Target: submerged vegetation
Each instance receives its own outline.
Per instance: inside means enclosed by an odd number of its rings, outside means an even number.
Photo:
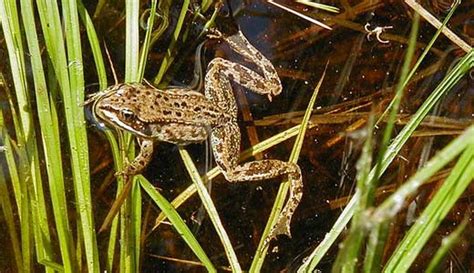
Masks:
[[[432,0],[422,4],[408,0],[403,5],[376,1],[362,1],[353,7],[346,1],[325,5],[304,0],[284,4],[276,1],[229,1],[232,6],[214,1],[104,1],[1,0],[0,5],[0,52],[5,60],[0,66],[0,145],[0,203],[3,235],[0,242],[9,246],[0,253],[0,267],[8,271],[120,272],[189,271],[312,272],[317,269],[336,272],[403,272],[408,270],[433,272],[448,268],[466,272],[472,270],[472,223],[470,199],[474,174],[473,80],[474,52],[466,41],[471,41],[473,4]],[[240,111],[244,148],[239,159],[271,157],[298,163],[303,172],[304,196],[292,223],[292,238],[280,238],[267,245],[264,241],[282,208],[289,186],[287,181],[277,187],[264,182],[233,185],[226,183],[217,167],[211,169],[205,145],[180,147],[159,143],[154,160],[145,173],[134,177],[129,195],[120,195],[126,186],[122,176],[115,176],[138,152],[133,135],[105,128],[94,120],[85,101],[88,95],[104,89],[112,82],[146,82],[162,88],[174,85],[202,88],[202,71],[209,60],[226,50],[218,44],[206,41],[206,32],[213,27],[231,33],[237,26],[269,57],[283,80],[284,92],[271,103],[250,95],[245,98],[243,89],[234,88]],[[113,202],[124,197],[124,202]]]

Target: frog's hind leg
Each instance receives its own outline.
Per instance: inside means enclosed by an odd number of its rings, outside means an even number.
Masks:
[[[290,228],[291,218],[301,200],[303,186],[300,168],[295,164],[278,160],[262,160],[249,162],[239,165],[237,161],[240,147],[240,135],[238,126],[234,121],[225,125],[213,128],[211,135],[211,142],[216,162],[222,170],[224,175],[228,181],[234,183],[238,182],[264,180],[283,176],[287,176],[290,182],[290,191],[289,198],[270,233],[265,242],[267,243],[278,235],[283,234],[291,237]]]

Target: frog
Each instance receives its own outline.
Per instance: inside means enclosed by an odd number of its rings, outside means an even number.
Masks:
[[[286,176],[290,184],[289,197],[265,241],[266,243],[280,235],[285,235],[291,238],[290,225],[292,217],[301,200],[303,192],[302,174],[298,164],[274,159],[257,160],[239,164],[241,134],[238,123],[238,109],[231,81],[255,93],[265,96],[270,100],[281,93],[283,88],[275,67],[262,53],[251,44],[241,31],[227,36],[214,29],[207,34],[208,38],[218,40],[228,45],[230,49],[258,68],[259,73],[242,64],[219,57],[213,58],[208,65],[204,79],[204,94],[186,87],[171,87],[167,89],[160,89],[140,83],[121,83],[112,85],[93,98],[92,112],[96,119],[104,122],[107,126],[130,133],[136,137],[140,149],[137,156],[132,161],[127,163],[119,174],[128,177],[140,174],[151,161],[155,142],[165,142],[183,146],[194,143],[200,143],[209,139],[215,161],[227,181],[231,183],[266,180]]]

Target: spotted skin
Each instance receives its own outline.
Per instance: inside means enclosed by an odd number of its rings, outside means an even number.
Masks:
[[[267,243],[278,235],[283,234],[291,237],[290,228],[291,219],[302,197],[303,184],[300,168],[295,164],[278,160],[261,160],[238,164],[241,136],[237,121],[237,106],[231,85],[234,82],[256,93],[268,96],[269,99],[281,93],[282,89],[280,80],[274,67],[245,37],[240,31],[234,35],[225,38],[218,30],[209,34],[210,38],[220,39],[227,43],[233,50],[257,66],[261,74],[254,71],[243,65],[220,58],[215,58],[209,63],[205,79],[205,90],[204,94],[188,89],[176,89],[160,90],[138,84],[120,84],[112,86],[94,98],[93,112],[96,117],[111,126],[131,133],[137,136],[140,144],[140,152],[132,162],[128,163],[120,174],[128,177],[142,172],[151,159],[154,141],[162,141],[180,145],[185,145],[204,141],[210,136],[211,144],[215,160],[227,180],[233,183],[264,180],[278,177],[287,176],[291,184],[289,198],[265,242]]]

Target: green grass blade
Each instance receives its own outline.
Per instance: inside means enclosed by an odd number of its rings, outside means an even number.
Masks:
[[[449,252],[459,241],[462,234],[467,226],[469,222],[469,218],[465,217],[464,219],[452,233],[442,239],[441,245],[430,262],[426,270],[426,273],[431,273],[440,272],[442,271],[438,269],[442,263],[443,259],[447,256]]]
[[[70,140],[74,137],[74,141],[70,141],[73,181],[75,186],[76,208],[80,217],[80,221],[87,266],[89,272],[99,272],[98,250],[97,245],[92,210],[90,183],[89,160],[87,136],[85,125],[84,111],[82,105],[84,101],[84,78],[83,71],[82,50],[80,42],[81,38],[79,26],[79,17],[76,0],[62,0],[64,26],[67,49],[67,56],[70,85],[70,102],[65,101],[65,107],[70,108],[70,112],[66,110],[66,119],[72,122],[73,127],[68,129]]]
[[[448,74],[437,87],[413,116],[410,120],[396,137],[388,148],[384,158],[382,161],[380,175],[385,171],[394,159],[400,150],[427,114],[438,101],[445,94],[460,80],[462,76],[466,74],[473,65],[474,57],[474,49],[462,58],[459,62]],[[356,207],[355,205],[360,197],[360,194],[357,190],[329,232],[323,240],[310,255],[308,260],[298,269],[298,272],[313,272],[315,268],[325,254],[336,240],[338,235],[344,230],[345,226],[352,216]],[[369,181],[374,179],[374,167],[369,175]]]
[[[93,55],[98,77],[100,91],[107,87],[107,82],[106,71],[101,50],[100,43],[91,18],[87,10],[84,6],[82,1],[77,1],[79,15],[82,22],[86,30],[87,35],[91,50]]]
[[[133,225],[131,217],[136,218],[141,216],[135,214],[139,212],[137,209],[138,200],[133,200],[133,197],[137,197],[137,194],[131,194],[132,198],[128,198],[124,203],[120,211],[120,272],[134,272],[139,265],[139,257],[135,255],[140,252],[140,244],[134,245],[141,240],[135,236],[140,236],[140,230],[135,230],[136,225]],[[125,39],[125,82],[141,82],[139,71],[139,17],[140,5],[139,1],[126,0],[125,3],[126,20]],[[135,152],[133,138],[130,134],[121,132],[119,138],[119,147],[122,152],[120,162],[116,162],[116,166],[123,165],[123,159],[127,157],[131,160],[135,156]],[[118,193],[123,187],[125,182],[120,179],[118,185]],[[138,183],[132,177],[128,183]],[[136,188],[136,185],[132,184],[132,188]]]
[[[415,13],[413,20],[408,43],[408,47],[405,54],[401,71],[395,91],[395,95],[392,101],[386,126],[383,133],[379,152],[373,178],[367,180],[368,184],[367,193],[360,202],[364,203],[366,209],[367,208],[373,205],[375,198],[375,193],[380,183],[379,178],[381,176],[382,168],[382,163],[391,140],[403,93],[405,89],[409,72],[416,46],[419,26],[419,14]],[[366,249],[366,253],[364,259],[364,268],[365,272],[371,272],[375,273],[380,271],[380,265],[382,262],[383,250],[388,232],[388,225],[381,225],[372,231]]]
[[[223,226],[218,214],[217,210],[214,205],[205,185],[191,158],[185,149],[179,146],[179,151],[187,170],[190,175],[193,182],[196,185],[197,191],[204,206],[213,224],[224,247],[226,255],[228,259],[233,272],[242,272],[241,268],[236,255],[229,238]]]
[[[17,105],[13,105],[10,94],[7,94],[12,112],[16,136],[18,144],[18,159],[20,168],[18,173],[21,183],[21,201],[20,216],[23,262],[23,270],[28,271],[31,269],[31,228],[36,239],[35,244],[37,252],[38,258],[50,250],[50,237],[48,228],[47,215],[42,186],[37,145],[31,112],[32,107],[30,103],[26,78],[26,69],[24,57],[26,54],[23,48],[22,32],[20,26],[16,1],[0,1],[0,18],[7,47],[15,91]],[[30,218],[30,208],[32,212],[33,218]],[[17,114],[15,108],[19,109]]]
[[[178,19],[177,24],[173,33],[170,44],[167,50],[164,58],[162,62],[158,73],[155,77],[153,81],[155,85],[158,85],[161,81],[163,77],[170,65],[174,59],[174,50],[184,22],[185,17],[189,7],[190,1],[188,0],[184,0]]]
[[[100,44],[94,29],[93,25],[90,25],[85,27],[88,33],[89,42],[92,49],[94,60],[96,66],[98,77],[100,90],[104,90],[107,86],[107,77],[104,62],[100,48]],[[107,272],[113,272],[113,263],[115,255],[115,248],[117,244],[118,232],[118,217],[115,217],[112,221],[107,249],[106,268]],[[115,166],[114,167],[115,170],[121,170],[123,167],[123,162],[117,142],[113,134],[110,130],[106,129],[105,133],[110,145]],[[118,183],[117,192],[117,197],[121,191],[123,183],[123,179],[120,177],[117,178]],[[87,14],[85,9],[84,13],[81,17],[85,25],[91,24],[89,20],[85,20]]]
[[[404,90],[406,85],[406,79],[410,69],[410,65],[412,61],[416,46],[419,26],[419,16],[416,12],[414,16],[406,52],[401,70],[400,76],[397,84],[394,97],[392,101],[392,105],[389,110],[389,114],[386,127],[384,130],[381,142],[381,148],[377,158],[377,162],[374,173],[374,178],[368,181],[369,191],[366,202],[367,206],[372,206],[373,201],[376,189],[379,184],[378,178],[381,174],[382,163],[386,154],[392,135]]]
[[[56,272],[64,272],[64,267],[60,264],[47,260],[39,260],[38,262],[43,265],[44,265],[47,270],[47,271]]]
[[[26,138],[34,135],[31,118],[29,114],[20,109],[30,109],[29,97],[27,92],[28,88],[25,71],[25,64],[23,44],[21,34],[16,1],[8,0],[0,2],[0,19],[2,24],[4,37],[7,47],[15,92],[17,99],[18,106],[22,132],[18,131],[22,136]]]
[[[343,272],[347,273],[352,272],[357,272],[357,265],[359,253],[366,234],[364,227],[366,219],[364,213],[367,208],[367,203],[363,201],[368,200],[367,194],[371,194],[369,190],[372,185],[367,185],[369,175],[372,164],[372,160],[373,132],[374,128],[373,115],[371,115],[367,124],[366,135],[366,139],[362,151],[362,153],[356,165],[357,173],[357,188],[362,197],[357,205],[351,225],[349,233],[343,242],[337,255],[336,260],[332,269],[332,272]]]
[[[282,184],[281,184],[273,207],[268,221],[263,233],[250,269],[249,272],[260,272],[268,250],[268,244],[264,243],[271,229],[275,225],[278,216],[282,210],[289,187],[289,182],[286,178]],[[304,139],[308,124],[316,99],[325,76],[326,70],[325,69],[317,85],[314,90],[305,113],[291,153],[288,162],[297,163]]]
[[[146,65],[146,61],[148,57],[149,49],[151,44],[151,40],[153,32],[153,27],[154,25],[157,6],[157,0],[151,0],[151,5],[149,13],[149,15],[146,26],[146,31],[144,41],[141,50],[140,54],[140,58],[138,66],[138,76],[140,80],[143,78]]]
[[[89,15],[82,2],[78,2],[79,14],[86,29],[89,42],[93,55],[98,77],[99,85],[99,90],[104,90],[107,86],[107,78],[104,61],[99,42],[96,32]],[[106,263],[106,268],[107,272],[113,272],[113,266],[115,254],[115,248],[117,244],[118,232],[118,228],[119,220],[117,216],[112,221],[107,248]],[[119,148],[116,140],[111,131],[106,129],[105,133],[111,148],[115,166],[114,169],[118,170],[122,169],[123,163]],[[117,197],[121,191],[123,183],[123,178],[118,177]]]
[[[406,272],[410,267],[415,259],[431,236],[441,223],[455,203],[461,196],[464,191],[471,183],[474,178],[474,147],[473,138],[470,138],[468,146],[459,159],[448,177],[425,209],[400,243],[384,269],[384,272]]]
[[[211,0],[202,0],[201,5],[201,10],[202,12],[206,12],[207,10],[211,5],[213,1]]]
[[[0,167],[0,204],[8,230],[8,234],[10,238],[11,244],[11,249],[13,250],[16,266],[17,272],[23,272],[23,267],[22,260],[23,262],[22,254],[20,246],[20,240],[16,228],[14,215],[13,210],[14,206],[11,201],[9,194],[9,189],[8,189],[5,175],[2,169]],[[0,140],[5,141],[9,141],[9,139],[5,137],[3,133],[0,136]],[[9,176],[11,177],[15,176],[18,177],[18,173],[14,173]],[[1,121],[0,125],[4,125]],[[5,149],[4,145],[1,149]]]
[[[3,113],[4,112],[0,111],[0,140],[4,143],[2,148],[5,155],[6,163],[9,172],[17,209],[20,220],[22,215],[21,192],[21,184],[17,166],[11,145],[11,139],[7,131],[6,126],[4,123]],[[0,84],[4,89],[8,88],[4,80],[3,74],[0,73]],[[11,115],[15,116],[15,111],[13,110]],[[8,90],[7,93],[11,93]],[[15,120],[15,117],[12,118]]]
[[[140,262],[141,244],[141,230],[142,220],[141,222],[142,214],[142,203],[141,190],[140,186],[138,182],[133,184],[131,192],[131,226],[132,228],[131,233],[131,237],[134,240],[133,245],[135,246],[133,250],[134,252],[135,261],[134,265],[135,267],[131,272],[140,272],[140,265],[139,260]]]
[[[170,7],[172,4],[172,0],[162,0],[158,2],[158,10],[160,17],[160,24],[157,28],[152,34],[151,40],[150,42],[150,46],[154,44],[161,36],[169,26],[169,19]]]
[[[60,138],[58,129],[56,125],[56,114],[54,106],[51,106],[43,67],[41,58],[40,47],[38,40],[33,5],[30,0],[21,0],[23,22],[29,51],[31,57],[31,61],[35,90],[38,118],[40,125],[42,141],[50,190],[52,196],[53,206],[58,206],[60,210],[66,211],[66,203],[63,171],[62,164],[62,154],[60,144]],[[39,221],[44,228],[36,235],[37,247],[37,251],[40,252],[38,259],[42,261],[51,261],[55,255],[51,250],[42,246],[41,239],[44,230],[47,230],[49,223],[38,216],[37,221]],[[57,221],[63,222],[59,225],[68,228],[67,214],[60,215],[57,211],[58,216]],[[71,243],[71,238],[62,239]]]
[[[119,217],[114,217],[111,227],[110,231],[108,244],[107,251],[107,259],[106,268],[108,272],[113,272],[113,263],[115,255],[115,248],[118,243],[118,239]],[[119,147],[115,138],[110,130],[106,130],[105,133],[111,147],[113,159],[114,159],[114,170],[121,170],[123,167],[123,162],[122,157],[120,153]],[[116,199],[122,190],[124,182],[122,177],[117,177],[117,186]]]
[[[140,82],[139,75],[139,9],[139,1],[127,0],[125,1],[126,7],[126,46],[125,52],[126,50],[125,59],[125,82]]]
[[[441,97],[452,89],[467,72],[473,67],[474,55],[474,49],[471,52],[465,55],[436,88],[420,107],[410,120],[396,137],[388,149],[386,154],[382,162],[382,172],[388,167],[391,162],[396,156],[405,142],[407,141],[416,128]]]
[[[139,181],[141,186],[156,204],[163,212],[167,217],[183,239],[188,245],[198,258],[203,264],[209,272],[217,272],[214,266],[200,245],[197,240],[193,235],[191,231],[180,216],[173,207],[153,186],[153,185],[141,176],[139,176]]]
[[[380,205],[375,210],[372,217],[375,223],[386,221],[394,217],[403,207],[403,202],[416,192],[421,185],[437,172],[439,171],[466,149],[466,147],[474,142],[474,126],[471,126],[461,135],[454,140],[435,155],[432,159],[428,161],[424,168],[420,169],[417,173],[405,182],[396,192],[391,195]]]
[[[94,19],[99,18],[100,15],[103,9],[107,2],[107,0],[98,0],[98,2],[96,6],[96,8],[94,12],[93,17]]]
[[[31,217],[29,209],[30,205],[30,198],[29,189],[27,184],[28,170],[27,157],[25,153],[25,149],[18,149],[14,144],[5,127],[3,118],[3,114],[0,110],[0,138],[3,142],[3,150],[5,154],[6,160],[12,181],[12,183],[17,183],[18,190],[13,192],[17,204],[21,204],[21,206],[17,208],[20,221],[21,247],[21,253],[23,258],[21,268],[25,271],[31,270],[31,261],[32,257],[31,250],[31,235],[32,229],[31,224],[35,221]],[[14,148],[15,146],[16,153],[19,159],[19,169],[15,161]],[[42,244],[42,241],[36,241],[37,246]],[[33,233],[39,230],[39,226],[38,228],[33,228]],[[51,250],[46,246],[44,247],[45,251]],[[38,252],[39,257],[42,252]]]
[[[296,0],[296,2],[302,4],[326,11],[334,13],[338,13],[340,12],[339,8],[332,6],[324,4],[318,3],[316,3],[310,0]]]
[[[86,254],[88,266],[93,272],[92,268],[98,269],[98,262],[93,260],[97,255],[94,226],[92,220],[92,213],[90,197],[88,152],[84,118],[81,104],[83,100],[83,86],[82,63],[79,33],[75,3],[63,1],[62,6],[64,10],[65,33],[67,37],[63,36],[60,13],[56,1],[46,0],[38,0],[37,5],[47,50],[53,66],[59,85],[64,104],[64,111],[67,124],[72,171],[76,202],[76,207],[80,216],[81,228],[83,232],[84,243],[89,252]],[[64,270],[69,273],[75,266],[68,264],[64,264]],[[67,225],[67,217],[59,221],[66,222],[59,225]],[[68,55],[63,42],[66,38]],[[67,232],[67,236],[71,236],[68,228],[63,232]]]

